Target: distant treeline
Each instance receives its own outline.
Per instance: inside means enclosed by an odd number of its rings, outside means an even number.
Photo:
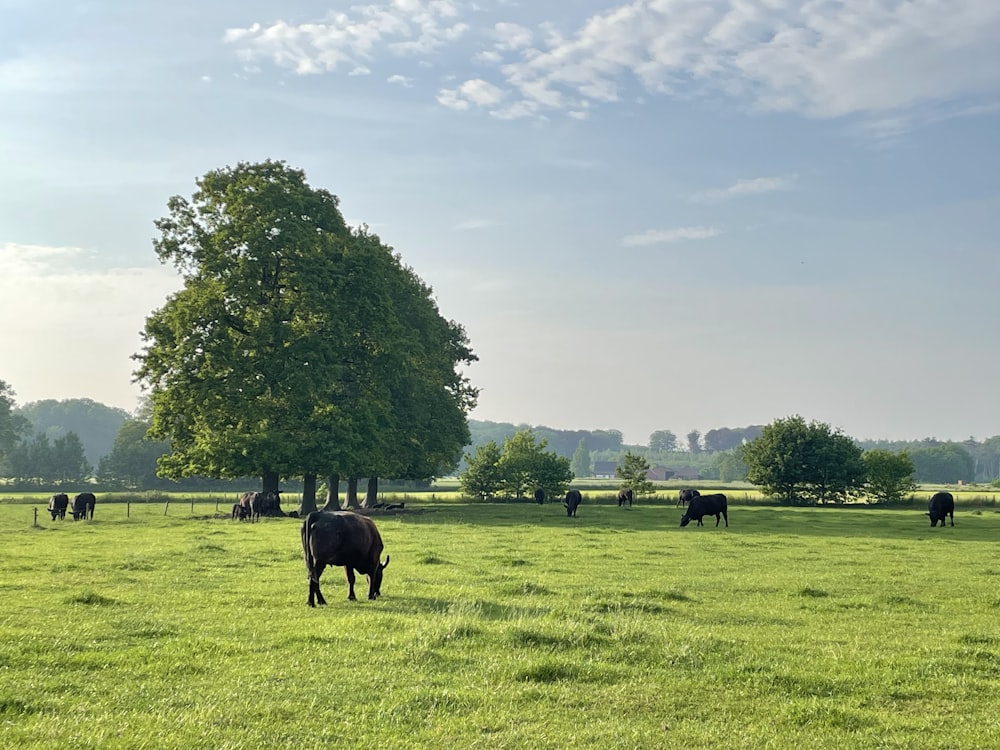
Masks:
[[[0,476],[10,479],[26,478],[73,479],[81,473],[153,489],[237,489],[257,481],[252,479],[227,481],[193,477],[176,483],[155,477],[155,460],[168,446],[143,441],[145,414],[134,417],[127,412],[88,399],[40,400],[13,408],[12,413],[26,420],[31,427],[0,465]],[[477,447],[493,441],[500,445],[519,431],[531,429],[539,441],[545,440],[548,450],[571,460],[582,443],[593,461],[619,462],[630,451],[646,458],[651,466],[661,466],[672,470],[693,469],[705,479],[740,480],[739,447],[760,435],[763,426],[721,427],[702,433],[694,429],[681,438],[668,430],[653,431],[646,444],[625,444],[620,429],[562,430],[540,425],[468,420],[472,441],[465,451],[473,453]],[[865,450],[877,448],[897,452],[906,450],[913,462],[917,481],[930,483],[989,482],[1000,479],[1000,435],[979,441],[948,442],[931,438],[909,441],[855,440]],[[464,459],[455,471],[464,469]]]

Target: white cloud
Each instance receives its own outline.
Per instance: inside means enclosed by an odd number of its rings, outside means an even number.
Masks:
[[[735,197],[746,196],[778,191],[784,191],[792,189],[797,178],[797,174],[783,177],[762,177],[740,180],[725,188],[704,191],[694,196],[695,200],[715,201]]]
[[[463,82],[457,89],[442,89],[439,93],[437,99],[442,105],[459,110],[467,109],[472,105],[483,107],[492,107],[500,103],[505,98],[505,92],[496,86],[482,79],[474,79]]]
[[[387,82],[391,84],[397,84],[407,88],[413,88],[413,79],[407,76],[397,74],[387,77]]]
[[[688,240],[698,240],[712,238],[719,234],[717,229],[706,227],[682,227],[669,229],[651,229],[640,233],[625,236],[622,241],[623,246],[646,246],[660,244],[668,244]]]
[[[1000,4],[991,0],[812,0],[806,3],[789,0],[633,0],[596,13],[569,34],[546,22],[534,29],[504,20],[479,32],[483,49],[474,56],[476,63],[498,66],[494,86],[516,93],[501,111],[492,103],[464,102],[463,110],[475,105],[501,117],[539,116],[547,110],[582,111],[581,102],[617,102],[637,81],[646,94],[674,96],[725,96],[755,110],[789,112],[822,119],[856,114],[902,124],[902,112],[925,117],[925,105],[961,102],[953,106],[972,112],[1000,93]],[[395,0],[389,3],[352,6],[346,11],[332,13],[321,21],[293,24],[283,21],[226,30],[224,41],[236,46],[247,63],[264,59],[304,74],[361,66],[384,55],[429,55],[474,31],[460,16],[477,10],[474,4],[421,0]],[[517,56],[506,63],[501,52]]]
[[[301,74],[311,74],[338,70],[343,65],[349,66],[351,71],[368,67],[367,63],[384,51],[401,56],[430,54],[455,41],[468,32],[468,25],[457,20],[459,13],[456,4],[442,0],[394,0],[388,4],[353,5],[345,12],[332,11],[323,20],[294,24],[281,20],[265,26],[257,22],[245,28],[231,28],[224,31],[223,42],[236,46],[239,56],[248,63],[263,59]]]

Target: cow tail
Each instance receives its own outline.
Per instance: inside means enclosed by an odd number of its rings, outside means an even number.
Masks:
[[[315,560],[312,554],[312,536],[313,528],[318,517],[318,511],[312,511],[306,518],[302,528],[302,532],[303,552],[307,571],[310,581],[313,578],[315,569]]]

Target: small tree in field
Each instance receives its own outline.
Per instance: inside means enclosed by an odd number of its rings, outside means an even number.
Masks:
[[[581,438],[571,460],[571,468],[575,477],[589,477],[592,473],[592,464],[589,450],[587,444],[586,438]]]
[[[870,502],[882,502],[889,503],[898,502],[906,495],[913,492],[917,487],[913,479],[914,466],[907,452],[896,453],[881,449],[873,449],[864,453],[862,457],[865,469],[864,493]]]
[[[647,474],[650,468],[649,464],[646,458],[640,455],[636,455],[629,451],[625,456],[621,465],[616,468],[616,476],[623,480],[623,488],[631,489],[636,498],[653,494],[655,490],[653,483],[648,479]]]
[[[459,477],[461,489],[468,496],[484,500],[494,497],[503,487],[504,483],[500,466],[501,451],[495,441],[491,441],[478,447],[474,455],[466,454],[467,468]]]

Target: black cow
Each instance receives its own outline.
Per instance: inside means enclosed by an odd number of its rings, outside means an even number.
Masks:
[[[721,518],[725,518],[726,525],[728,528],[727,497],[721,493],[703,496],[699,495],[689,500],[687,510],[680,520],[680,527],[686,527],[692,519],[697,521],[698,526],[703,526],[702,517],[714,515],[717,520],[716,526],[718,526]]]
[[[545,491],[541,488],[537,488],[534,492],[534,500],[539,504],[543,504],[545,501]]]
[[[69,505],[69,498],[67,494],[62,493],[52,495],[49,501],[48,509],[51,514],[53,521],[59,519],[64,519]]]
[[[93,493],[85,492],[77,495],[74,499],[74,507],[76,507],[77,503],[82,499],[84,506],[83,518],[92,520],[94,516],[94,512],[96,505],[96,497]]]
[[[940,520],[942,528],[945,526],[946,517],[950,515],[951,521],[951,526],[954,526],[954,498],[952,494],[948,492],[937,492],[929,500],[929,510],[927,514],[930,518],[931,526],[935,527]]]
[[[284,515],[280,508],[280,490],[273,490],[265,493],[253,493],[250,504],[250,518],[251,522],[259,520],[261,516],[282,516]]]
[[[576,517],[578,507],[582,501],[582,496],[579,490],[572,489],[567,492],[567,494],[563,504],[566,509],[568,516]]]
[[[86,520],[88,511],[87,506],[87,499],[84,494],[77,494],[73,500],[71,507],[71,511],[74,521],[79,520]]]
[[[633,501],[633,490],[630,488],[623,488],[619,490],[617,497],[618,506],[623,507],[627,501],[628,507],[632,507]]]
[[[384,569],[388,566],[390,558],[387,554],[384,564],[379,560],[383,549],[383,542],[373,521],[368,517],[348,511],[314,511],[307,516],[301,528],[303,550],[309,581],[308,606],[313,607],[327,604],[320,590],[320,578],[326,566],[344,566],[349,589],[349,600],[356,600],[354,588],[356,571],[367,576],[369,583],[368,599],[374,600],[379,596]]]
[[[675,507],[683,506],[688,504],[692,498],[700,496],[700,492],[696,489],[680,489],[677,503]]]

